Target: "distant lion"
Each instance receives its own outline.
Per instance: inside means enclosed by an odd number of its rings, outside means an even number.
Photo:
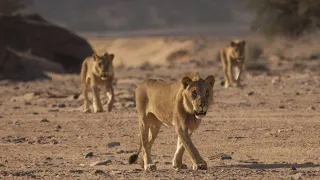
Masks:
[[[130,164],[136,162],[139,154],[141,151],[143,154],[143,162],[142,166],[145,170],[156,171],[156,166],[151,159],[151,148],[159,132],[161,126],[164,124],[168,126],[174,126],[178,136],[177,149],[174,156],[172,164],[175,169],[179,169],[182,168],[182,157],[185,150],[190,155],[194,170],[201,169],[207,169],[207,164],[203,159],[191,140],[191,135],[199,126],[202,118],[206,115],[209,106],[213,99],[213,88],[215,81],[214,76],[210,75],[205,79],[201,79],[198,73],[191,73],[184,76],[179,80],[175,82],[168,82],[161,80],[149,79],[137,85],[136,92],[136,105],[138,117],[140,133],[140,146],[138,152],[130,156],[129,161]]]
[[[80,92],[74,96],[74,100],[78,98],[81,92],[83,93],[84,97],[84,108],[83,110],[85,113],[90,112],[89,106],[88,89],[89,85],[91,86],[93,93],[93,108],[95,113],[102,112],[103,108],[100,97],[100,87],[106,88],[108,99],[107,105],[108,107],[108,111],[109,113],[112,109],[114,101],[114,93],[112,85],[113,80],[114,76],[114,71],[113,64],[114,54],[110,54],[106,53],[100,56],[93,52],[93,55],[88,57],[83,61],[81,71],[81,80],[82,86]]]
[[[222,63],[222,67],[224,75],[224,87],[227,88],[230,86],[235,87],[241,87],[240,81],[243,70],[244,63],[245,59],[245,46],[246,42],[245,41],[233,40],[229,45],[225,47],[220,50],[220,59]],[[234,68],[236,68],[238,72],[236,76],[236,78],[233,73]]]

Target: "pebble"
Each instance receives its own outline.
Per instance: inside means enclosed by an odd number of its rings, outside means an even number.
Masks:
[[[50,122],[48,119],[44,118],[39,122],[43,123],[47,123]]]
[[[93,152],[88,152],[90,153],[86,154],[85,158],[92,158],[93,156]]]
[[[112,161],[110,160],[106,160],[104,161],[98,161],[90,164],[90,166],[94,166],[107,165],[111,164]]]
[[[221,156],[221,160],[225,160],[232,159],[232,157],[230,155],[224,154],[222,155]]]
[[[115,146],[120,146],[120,142],[110,142],[110,144],[109,142],[107,146],[110,148],[117,147]]]

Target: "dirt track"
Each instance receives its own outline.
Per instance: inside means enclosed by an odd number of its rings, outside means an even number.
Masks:
[[[190,63],[173,67],[156,67],[151,71],[138,68],[117,70],[116,74],[117,82],[115,87],[116,101],[114,111],[110,113],[82,114],[82,99],[73,101],[72,96],[79,88],[79,77],[75,75],[61,76],[53,74],[53,81],[42,81],[23,83],[1,82],[0,95],[0,179],[25,179],[29,178],[48,179],[119,179],[167,179],[171,178],[198,179],[286,179],[290,178],[317,179],[320,175],[320,80],[319,73],[304,71],[299,72],[278,70],[273,73],[246,74],[243,81],[244,89],[223,89],[220,84],[221,73],[218,64],[207,66],[201,66]],[[215,85],[215,102],[211,107],[208,114],[192,138],[196,146],[208,164],[209,170],[203,171],[182,170],[176,173],[171,167],[171,162],[176,146],[176,136],[173,128],[163,126],[152,152],[154,160],[157,164],[158,172],[146,173],[142,171],[139,165],[127,165],[127,159],[138,147],[138,128],[134,104],[134,89],[136,83],[147,77],[155,77],[167,80],[174,79],[181,73],[183,68],[187,71],[201,71],[202,76],[214,73],[218,81]],[[90,166],[90,164],[101,160],[112,160],[107,165],[97,166]],[[232,155],[232,160],[220,160],[222,154]],[[120,142],[120,146],[112,147],[106,145],[111,142]],[[185,154],[184,161],[191,168],[191,162]],[[84,158],[89,152],[93,152],[93,158]],[[292,166],[298,169],[293,172]]]

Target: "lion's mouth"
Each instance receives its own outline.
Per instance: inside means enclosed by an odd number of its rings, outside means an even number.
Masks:
[[[237,63],[238,62],[241,62],[245,59],[241,58],[236,58]]]
[[[102,75],[101,80],[104,80],[102,81],[109,79],[105,76],[103,76]]]
[[[198,112],[194,111],[195,116],[197,119],[201,119],[202,117],[206,116],[206,113],[208,112],[204,111]]]

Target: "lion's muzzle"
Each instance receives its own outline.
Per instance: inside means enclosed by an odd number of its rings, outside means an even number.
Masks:
[[[200,112],[194,111],[195,117],[198,119],[200,119],[206,116],[207,111],[198,111]]]
[[[236,58],[236,61],[239,62],[239,63],[244,61],[244,58],[242,57],[240,58]]]
[[[108,79],[107,73],[103,73],[101,76],[101,80],[103,80],[103,81]]]

